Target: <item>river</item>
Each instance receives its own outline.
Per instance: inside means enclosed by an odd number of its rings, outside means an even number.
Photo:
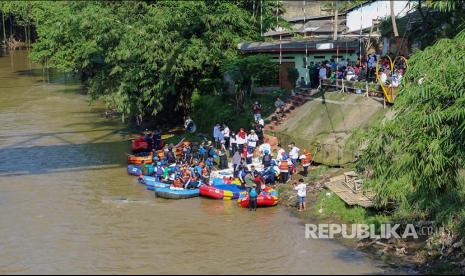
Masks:
[[[254,214],[238,208],[234,202],[214,201],[200,198],[181,201],[158,200],[132,177],[126,175],[125,155],[129,150],[128,133],[118,119],[111,120],[102,115],[104,108],[98,104],[90,105],[79,84],[74,80],[59,74],[45,74],[41,68],[30,63],[25,51],[17,51],[0,58],[0,274],[92,274],[119,274],[186,273],[293,274],[337,273],[362,274],[385,273],[387,268],[359,252],[328,240],[305,240],[303,225],[283,208],[260,209]]]

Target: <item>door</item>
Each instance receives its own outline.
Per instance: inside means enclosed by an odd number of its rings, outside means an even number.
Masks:
[[[281,66],[280,64],[279,78],[279,82],[280,88],[289,90],[293,89],[293,84],[291,84],[288,80],[288,68],[295,68],[295,62],[282,62]]]

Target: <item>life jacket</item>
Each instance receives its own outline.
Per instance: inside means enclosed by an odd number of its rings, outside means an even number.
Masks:
[[[253,188],[251,189],[249,194],[250,198],[256,198],[258,196],[257,192],[255,188]]]
[[[268,154],[264,156],[263,159],[263,164],[267,166],[271,165],[270,164],[272,159],[271,155]]]
[[[312,159],[311,155],[310,153],[306,153],[305,155],[304,153],[305,157],[302,162],[303,166],[310,166]]]
[[[279,167],[281,172],[287,172],[289,171],[289,167],[288,160],[282,160]]]

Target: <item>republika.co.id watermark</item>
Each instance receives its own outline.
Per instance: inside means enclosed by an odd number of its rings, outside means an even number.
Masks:
[[[443,231],[443,229],[436,226],[435,222],[425,222],[418,224],[403,224],[399,223],[375,225],[376,224],[305,224],[305,239],[332,239],[336,238],[351,239],[418,239],[432,236],[434,234]]]

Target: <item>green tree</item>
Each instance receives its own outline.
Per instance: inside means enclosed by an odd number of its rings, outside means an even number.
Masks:
[[[249,10],[248,1],[238,1],[234,2],[205,0],[201,1],[110,2],[34,2],[27,14],[32,17],[39,37],[33,48],[33,57],[35,61],[69,72],[78,72],[88,88],[88,92],[92,99],[104,99],[108,104],[123,114],[123,119],[136,118],[140,121],[167,113],[171,116],[158,116],[158,119],[165,119],[174,122],[190,112],[192,93],[196,89],[205,94],[218,94],[221,87],[222,73],[221,69],[226,62],[235,58],[238,54],[237,45],[240,42],[260,39],[260,21],[253,9]],[[266,5],[264,15],[271,16],[269,2]],[[15,11],[16,16],[20,17],[19,12]]]
[[[459,181],[459,173],[465,166],[465,79],[463,75],[465,68],[465,30],[453,39],[442,39],[433,46],[413,55],[409,61],[410,66],[404,78],[402,87],[394,107],[397,113],[393,119],[385,121],[370,131],[365,142],[367,146],[363,153],[358,165],[369,172],[371,176],[366,184],[377,193],[379,206],[385,206],[390,202],[396,202],[401,210],[408,210],[412,213],[435,217],[449,213],[457,197],[465,190]]]
[[[236,110],[240,112],[244,111],[245,96],[252,93],[252,85],[256,84],[260,85],[266,83],[269,78],[272,78],[278,74],[279,66],[277,63],[272,61],[268,55],[253,55],[249,56],[241,57],[232,60],[224,66],[223,71],[231,77],[235,84],[235,94]]]

